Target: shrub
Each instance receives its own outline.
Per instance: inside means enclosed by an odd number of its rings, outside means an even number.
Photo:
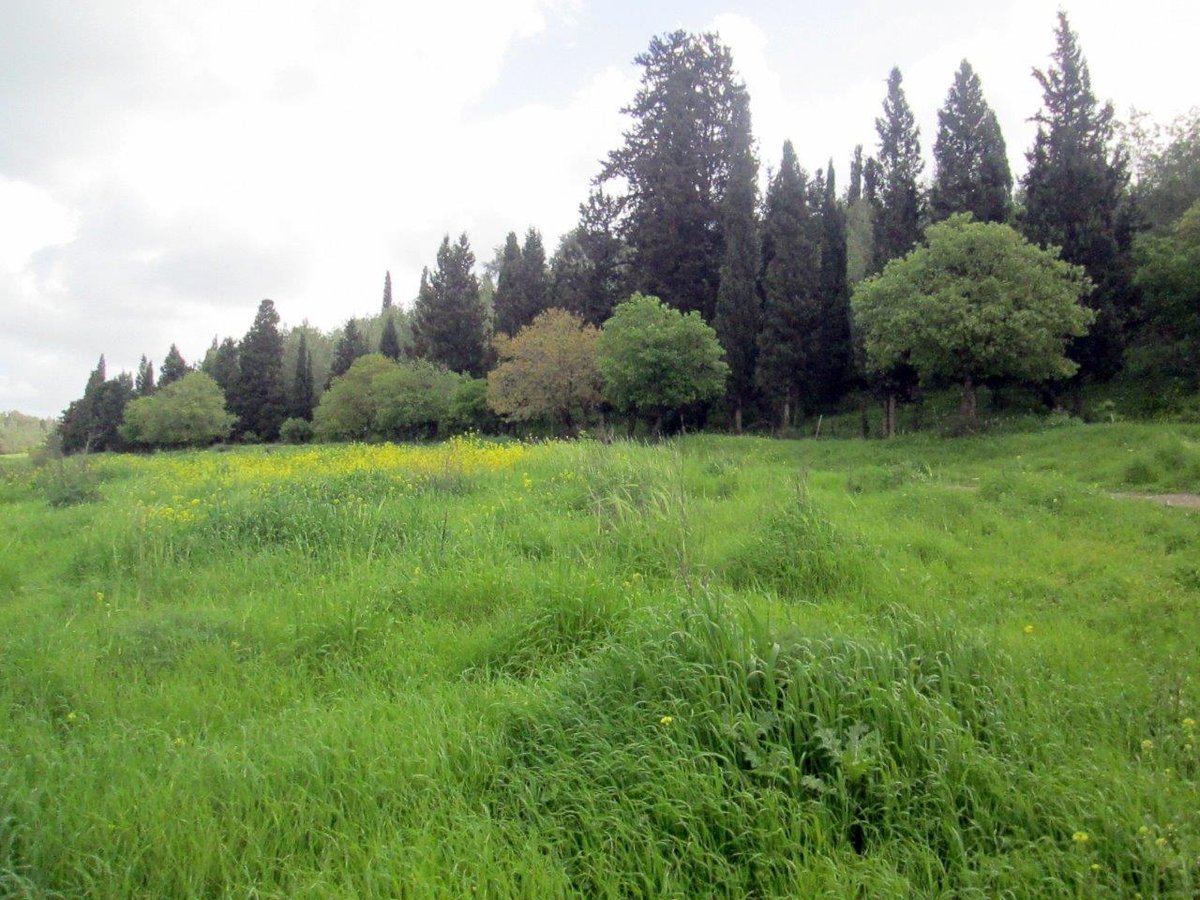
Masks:
[[[289,444],[307,444],[313,439],[313,425],[308,421],[301,418],[292,417],[285,420],[280,427],[280,437],[283,442]]]

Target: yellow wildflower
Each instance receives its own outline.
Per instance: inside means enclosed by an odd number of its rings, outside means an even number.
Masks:
[[[1181,724],[1183,728],[1190,731],[1194,729],[1196,725],[1195,719],[1188,717],[1182,720]]]
[[[1090,867],[1092,872],[1100,872],[1101,866],[1097,863],[1092,863]]]
[[[1034,633],[1034,625],[1030,624],[1025,625],[1023,630],[1025,635],[1029,635]]]
[[[1155,842],[1156,846],[1160,847],[1165,847],[1169,841],[1164,837],[1158,837]]]
[[[1084,844],[1090,841],[1089,833],[1082,831],[1075,831],[1072,836],[1072,841],[1078,844]]]
[[[1141,743],[1141,748],[1143,752],[1148,752],[1153,750],[1154,746],[1154,742],[1149,739],[1144,739]]]
[[[1147,825],[1143,825],[1139,827],[1138,832],[1139,835],[1145,835],[1149,833],[1149,829]]]
[[[673,723],[673,717],[669,715],[664,715],[659,719],[660,725],[667,726]]]
[[[68,722],[72,722],[76,721],[77,717],[77,712],[72,711],[67,714],[66,719]]]

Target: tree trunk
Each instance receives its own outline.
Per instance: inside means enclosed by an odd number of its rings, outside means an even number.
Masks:
[[[866,440],[870,438],[870,428],[868,404],[864,400],[860,405],[860,428],[862,440]]]
[[[663,414],[661,410],[655,413],[655,416],[652,431],[653,436],[657,440],[661,440],[662,436]]]
[[[743,411],[742,406],[739,402],[735,409],[734,417],[735,431],[740,436],[743,432]]]
[[[960,414],[965,426],[973,432],[977,426],[977,412],[976,389],[975,383],[970,376],[966,376],[963,381],[960,408]]]
[[[888,438],[895,437],[896,433],[897,399],[895,392],[889,392],[886,397],[884,413],[885,422],[884,425],[884,436]]]
[[[790,398],[786,398],[783,403],[780,430],[781,432],[789,426],[791,418],[791,403]]]

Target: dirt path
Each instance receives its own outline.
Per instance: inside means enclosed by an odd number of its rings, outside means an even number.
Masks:
[[[1132,499],[1148,501],[1171,507],[1194,509],[1200,509],[1200,494],[1186,493],[1156,494],[1137,492],[1118,492],[1110,495],[1118,499]]]

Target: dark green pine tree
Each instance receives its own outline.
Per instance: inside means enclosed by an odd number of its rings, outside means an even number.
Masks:
[[[486,311],[481,300],[479,282],[473,271],[475,259],[465,232],[453,245],[447,235],[438,250],[436,271],[423,273],[421,287],[413,313],[413,339],[417,355],[444,366],[450,370],[478,377],[483,374],[487,339]]]
[[[334,379],[346,373],[358,358],[367,354],[368,350],[365,338],[359,328],[355,319],[351,318],[347,323],[335,346],[334,355],[329,374],[325,387],[328,388]]]
[[[315,386],[312,363],[312,356],[307,345],[307,333],[301,330],[297,352],[296,366],[292,383],[290,416],[310,421],[315,405]]]
[[[393,308],[392,284],[389,270],[385,272],[385,278],[382,302],[382,311],[386,313]]]
[[[831,159],[824,178],[824,190],[819,202],[819,245],[820,263],[818,287],[822,310],[819,342],[820,350],[814,366],[818,387],[817,394],[822,405],[831,405],[837,402],[848,388],[852,374],[852,352],[848,276],[847,213],[836,196],[835,173]]]
[[[519,274],[521,304],[520,309],[520,319],[516,330],[527,325],[550,306],[550,283],[542,234],[531,226],[527,231],[520,255]]]
[[[494,329],[496,333],[512,336],[519,330],[522,313],[522,300],[521,295],[522,283],[521,246],[516,232],[510,231],[506,237],[505,244],[500,256],[496,286],[493,296]]]
[[[715,311],[714,326],[730,368],[727,384],[727,398],[733,413],[735,430],[742,433],[744,408],[753,401],[757,363],[757,344],[761,323],[761,306],[758,290],[758,277],[762,259],[762,251],[756,218],[758,161],[754,156],[748,102],[744,102],[735,113],[731,135],[733,160],[723,201],[723,223],[724,251]]]
[[[386,357],[393,360],[399,360],[402,351],[393,315],[386,315],[379,346],[379,352]]]
[[[112,380],[106,379],[106,362],[102,354],[95,370],[90,374],[82,397],[69,405],[60,418],[58,432],[62,451],[67,454],[124,450],[126,446],[119,432],[127,403],[134,398],[134,380],[128,373],[122,373]]]
[[[156,385],[153,364],[144,354],[140,360],[138,369],[136,374],[134,392],[137,397],[147,397],[153,395]]]
[[[587,322],[598,327],[610,317],[616,304],[628,296],[631,291],[627,286],[627,248],[618,231],[619,205],[618,201],[598,190],[593,190],[586,202],[580,205],[580,224],[563,238],[551,262],[551,301],[554,306],[571,311]]]
[[[221,388],[227,398],[231,398],[237,387],[239,364],[239,350],[237,342],[232,338],[226,338],[218,344],[217,338],[215,337],[201,365],[201,370],[212,377]]]
[[[874,268],[877,272],[891,259],[905,255],[915,246],[921,236],[922,198],[919,181],[924,165],[921,155],[918,129],[904,94],[900,69],[893,68],[888,79],[888,88],[883,107],[883,115],[875,123],[879,138],[878,207],[875,224]]]
[[[684,311],[698,310],[706,320],[712,321],[723,259],[722,200],[733,156],[734,111],[744,102],[745,87],[734,73],[731,54],[715,34],[694,35],[679,31],[653,38],[647,51],[634,59],[642,69],[641,85],[632,104],[622,111],[634,119],[623,146],[611,153],[597,181],[621,180],[628,187],[624,202],[623,232],[631,251],[631,286]]]
[[[1043,108],[1036,118],[1038,130],[1033,147],[1027,154],[1029,166],[1024,178],[1025,206],[1022,229],[1030,241],[1060,247],[1065,260],[1085,267],[1096,288],[1085,301],[1098,315],[1088,335],[1073,342],[1068,354],[1081,365],[1081,378],[1108,377],[1119,368],[1123,343],[1122,332],[1134,301],[1128,281],[1128,246],[1119,238],[1120,210],[1128,176],[1124,157],[1115,147],[1112,104],[1099,105],[1092,90],[1089,69],[1065,13],[1060,13],[1051,68],[1033,72],[1043,91]]]
[[[243,436],[252,434],[262,441],[273,441],[278,437],[279,425],[286,416],[288,407],[283,372],[283,340],[278,328],[280,319],[272,300],[264,299],[260,304],[254,322],[240,344],[237,380],[229,400],[231,409],[238,417],[237,432]]]
[[[813,380],[811,369],[820,327],[819,272],[820,258],[807,198],[806,176],[798,164],[792,144],[789,140],[784,145],[781,165],[767,192],[763,231],[764,287],[763,322],[760,338],[756,382],[776,407],[781,427],[790,424],[798,402],[810,403]]]
[[[188,373],[190,369],[176,345],[173,342],[163,362],[158,376],[158,387],[163,387],[181,378]]]
[[[933,219],[940,220],[958,212],[969,212],[979,221],[1002,222],[1008,220],[1011,204],[1012,180],[1005,143],[995,114],[984,98],[980,80],[965,58],[961,63],[945,102],[938,114],[939,127],[934,146],[935,174],[930,196],[930,211]]]
[[[861,144],[855,147],[850,166],[850,176],[847,197],[847,204],[853,204],[863,197],[863,172],[864,168],[863,149]]]

